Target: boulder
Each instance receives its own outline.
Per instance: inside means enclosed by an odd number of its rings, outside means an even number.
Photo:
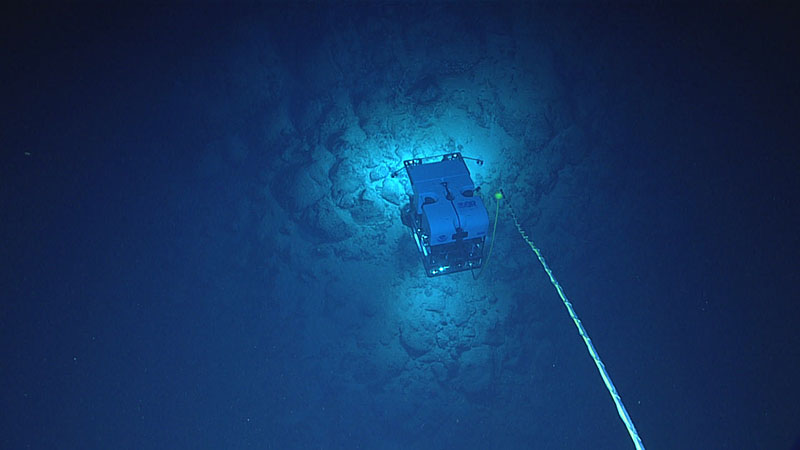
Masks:
[[[365,225],[369,225],[384,221],[385,217],[385,211],[384,204],[373,189],[364,189],[359,196],[355,204],[350,210],[353,220],[358,224]]]
[[[325,196],[327,188],[314,180],[307,169],[299,169],[291,175],[280,180],[276,189],[279,201],[286,207],[289,212],[296,213],[302,212]]]
[[[352,234],[352,227],[341,213],[339,209],[334,206],[328,197],[325,197],[307,210],[306,217],[306,224],[314,233],[320,237],[322,242],[337,242],[349,238]]]
[[[381,188],[381,197],[388,202],[393,204],[399,206],[407,201],[407,197],[401,183],[395,178],[385,178]]]
[[[363,175],[361,170],[351,159],[345,159],[336,164],[331,171],[332,191],[332,198],[335,204],[343,208],[349,208],[354,207],[358,199],[357,194],[364,185]]]
[[[376,167],[370,171],[370,180],[374,182],[385,178],[391,173],[390,169],[385,165],[381,164]]]
[[[492,380],[493,367],[492,360],[492,349],[486,346],[480,346],[468,350],[462,353],[459,359],[460,364],[457,385],[463,391],[470,394],[477,394],[486,390],[489,386]]]
[[[435,346],[434,338],[434,334],[418,323],[411,321],[406,321],[400,324],[400,341],[403,347],[412,358],[417,358],[429,352]]]

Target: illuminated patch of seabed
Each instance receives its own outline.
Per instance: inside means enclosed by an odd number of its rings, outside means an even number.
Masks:
[[[368,296],[376,303],[370,306],[357,343],[371,367],[376,367],[378,378],[405,385],[426,384],[428,378],[445,383],[452,375],[460,352],[471,347],[485,345],[478,339],[503,316],[488,300],[494,296],[494,289],[484,280],[475,281],[468,272],[433,278],[426,278],[416,250],[399,256],[394,243],[404,238],[412,239],[397,215],[385,231],[386,250],[379,252],[382,259],[407,258],[409,263],[389,277],[384,275],[379,284],[366,272],[355,280],[369,283],[374,292]],[[393,169],[401,168],[404,159],[440,155],[452,151],[460,151],[465,156],[484,160],[483,166],[467,160],[468,167],[477,185],[484,185],[484,192],[497,189],[501,173],[511,162],[504,160],[516,144],[492,116],[481,125],[463,108],[443,103],[423,128],[414,125],[418,122],[410,113],[405,116],[395,115],[394,123],[387,124],[387,134],[368,136],[365,145],[382,148],[378,161]],[[397,175],[407,194],[411,189],[402,170]],[[403,330],[414,335],[415,342],[404,342]],[[369,377],[368,372],[358,376],[366,381]],[[490,197],[486,197],[489,208]]]
[[[463,150],[469,150],[467,145],[474,143],[481,145],[482,158],[490,160],[494,151],[512,143],[511,139],[497,121],[496,115],[491,112],[484,113],[486,118],[479,123],[474,116],[462,107],[446,102],[441,102],[425,112],[415,114],[411,111],[396,111],[392,114],[388,114],[382,127],[383,132],[368,137],[372,144],[379,144],[371,148],[386,148],[395,150],[393,155],[384,155],[389,158],[394,157],[402,159],[425,156],[429,156],[432,151],[436,152],[448,146],[452,142],[463,145]]]
[[[487,297],[480,285],[475,282],[467,272],[432,278],[425,277],[420,266],[419,277],[408,279],[395,288],[395,297],[397,301],[389,305],[388,320],[396,325],[399,332],[398,337],[409,356],[425,365],[434,361],[446,362],[452,359],[451,351],[470,344],[464,340],[471,337],[469,320],[477,311],[477,304],[484,302]]]

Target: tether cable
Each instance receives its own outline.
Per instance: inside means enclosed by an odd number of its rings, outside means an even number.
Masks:
[[[532,240],[524,231],[514,211],[509,202],[506,202],[516,227],[522,237],[536,255],[566,308],[569,314],[576,326],[603,380],[605,385],[615,404],[619,415],[626,427],[631,439],[637,450],[644,450],[644,445],[612,381],[591,340],[574,310],[571,303],[567,298],[561,286],[554,276],[552,271],[547,264],[541,252],[535,245]],[[503,196],[502,189],[499,194]]]

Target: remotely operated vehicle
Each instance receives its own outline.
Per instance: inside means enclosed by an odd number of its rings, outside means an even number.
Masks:
[[[471,159],[481,166],[483,161],[472,158],[466,158],[457,152],[434,157],[411,159],[403,162],[413,191],[409,203],[402,209],[403,223],[411,228],[427,277],[436,276],[481,268],[484,263],[484,251],[489,224],[488,212],[471,178],[464,159]],[[402,168],[391,175],[396,176]]]

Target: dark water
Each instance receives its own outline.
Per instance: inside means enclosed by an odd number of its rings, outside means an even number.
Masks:
[[[795,17],[783,5],[443,4],[417,2],[390,4],[149,5],[37,4],[2,13],[2,306],[0,310],[3,448],[633,448],[629,437],[562,303],[502,204],[493,259],[478,281],[465,272],[428,280],[398,213],[409,184],[386,176],[408,158],[460,150],[487,163],[469,166],[493,218],[492,192],[501,188],[550,264],[592,338],[647,448],[791,448],[800,433],[797,276],[798,237],[797,78]]]

